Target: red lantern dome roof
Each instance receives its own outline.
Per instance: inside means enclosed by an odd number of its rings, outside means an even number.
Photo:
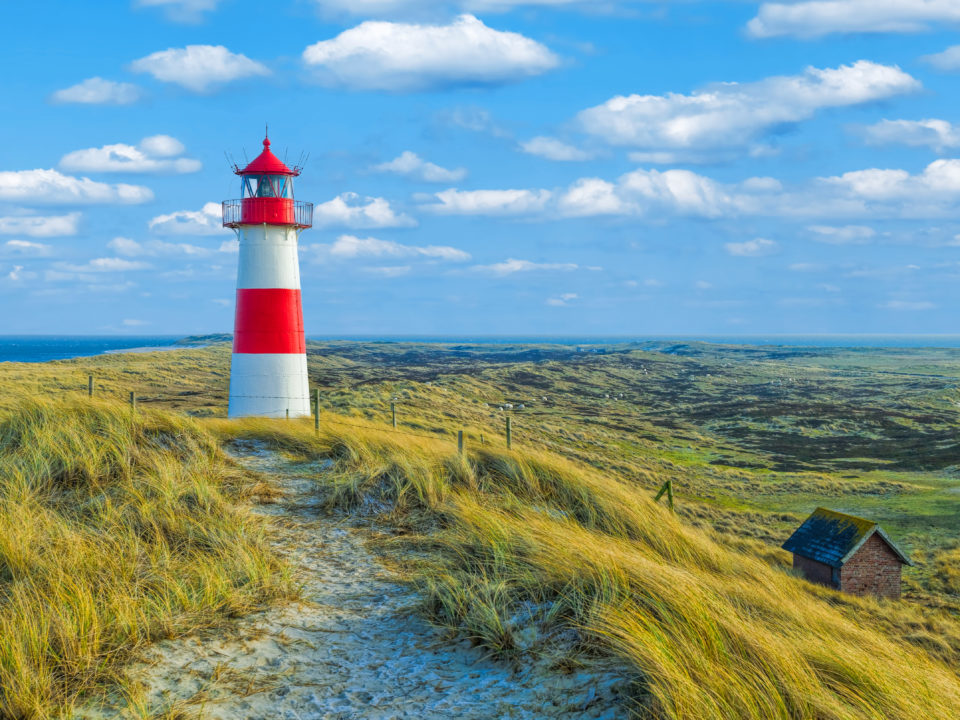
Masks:
[[[289,175],[294,176],[299,175],[299,171],[288,167],[278,158],[274,155],[270,149],[270,139],[265,137],[263,141],[263,151],[251,162],[245,168],[235,170],[238,175],[254,174]]]

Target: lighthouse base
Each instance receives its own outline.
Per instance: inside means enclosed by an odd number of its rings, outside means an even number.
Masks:
[[[263,417],[286,418],[288,413],[291,418],[311,415],[306,354],[267,354],[235,353],[232,357],[228,416],[232,418],[257,416]]]

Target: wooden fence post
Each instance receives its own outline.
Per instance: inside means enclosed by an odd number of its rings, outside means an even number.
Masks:
[[[674,506],[672,486],[672,480],[667,480],[655,496],[654,501],[658,502],[665,492],[667,494],[668,506],[671,511],[674,511]]]
[[[464,447],[464,434],[462,429],[458,433],[458,454],[462,455]]]
[[[506,441],[508,450],[512,448],[512,428],[511,417],[507,415],[506,422]]]
[[[132,410],[136,410],[136,402],[135,395],[134,391],[130,391],[129,394],[129,403]]]
[[[391,402],[391,408],[392,424],[393,428],[397,428],[396,406],[396,402]]]
[[[94,380],[93,375],[88,375],[88,396],[93,398],[94,390]]]
[[[315,433],[319,435],[320,411],[320,393],[319,388],[315,388],[314,392],[315,400],[315,416],[314,421],[315,429]]]
[[[286,408],[285,415],[285,419],[288,420],[290,419],[290,415],[289,408]]]

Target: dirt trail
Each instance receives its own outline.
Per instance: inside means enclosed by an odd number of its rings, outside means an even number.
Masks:
[[[397,582],[364,546],[370,532],[346,519],[339,521],[318,514],[314,478],[323,465],[291,465],[275,454],[247,444],[236,455],[247,467],[275,475],[284,493],[278,504],[258,506],[255,511],[277,516],[276,547],[294,569],[295,580],[303,585],[303,600],[246,617],[226,628],[155,644],[129,673],[132,680],[145,684],[151,714],[177,707],[208,720],[366,720],[535,719],[626,718],[629,713],[615,701],[621,678],[584,673],[559,674],[525,660],[519,670],[493,660],[466,641],[452,641],[415,614],[418,598],[410,588]],[[116,708],[81,711],[76,719],[97,720],[127,716]]]

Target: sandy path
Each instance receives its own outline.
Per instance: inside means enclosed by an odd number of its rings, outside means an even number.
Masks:
[[[278,516],[276,546],[294,568],[295,579],[304,586],[303,601],[251,615],[226,628],[155,644],[131,671],[131,678],[146,685],[150,712],[176,707],[210,720],[340,720],[542,718],[625,718],[629,714],[615,702],[618,678],[581,673],[559,674],[525,662],[520,670],[492,660],[467,641],[451,641],[415,614],[417,598],[411,589],[396,582],[364,545],[370,531],[316,513],[316,487],[310,476],[322,471],[321,465],[290,465],[274,454],[246,445],[236,455],[247,467],[276,475],[285,494],[278,504],[259,506],[256,511]],[[82,711],[75,718],[96,719],[122,716],[116,708]]]

